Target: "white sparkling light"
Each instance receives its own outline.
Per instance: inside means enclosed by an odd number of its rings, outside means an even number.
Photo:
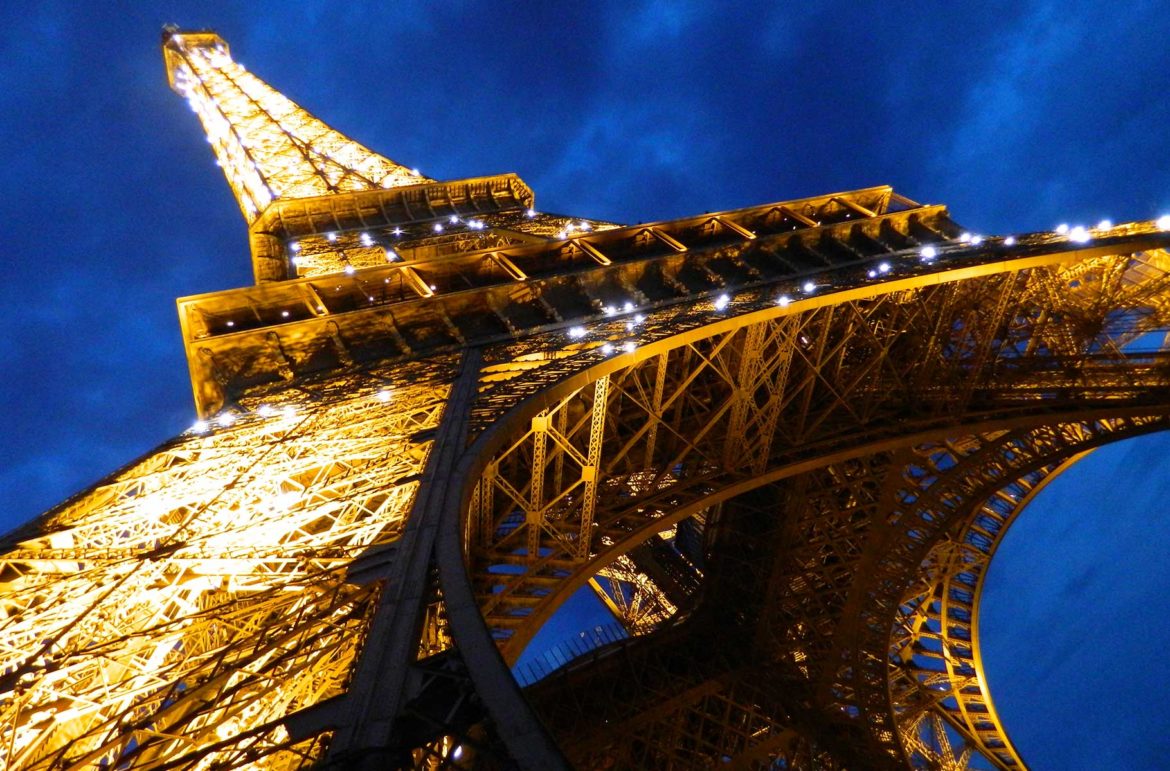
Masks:
[[[721,294],[714,302],[714,309],[721,311],[727,308],[730,303],[730,297],[726,294]]]
[[[1091,240],[1091,236],[1087,229],[1082,226],[1075,226],[1069,231],[1068,235],[1070,240],[1076,243],[1085,243]]]
[[[398,260],[399,256],[395,250],[391,249],[385,249],[385,256],[388,261],[393,261]]]
[[[569,337],[573,339],[580,339],[586,335],[586,329],[581,326],[574,326],[569,329],[568,332]]]
[[[292,241],[289,246],[290,250],[295,253],[301,251],[301,244],[297,241]]]
[[[1069,230],[1069,225],[1065,223],[1061,223],[1056,227],[1055,232],[1062,234],[1067,234]]]
[[[881,273],[888,273],[891,269],[891,265],[887,262],[881,262],[878,267],[878,271]]]
[[[1161,215],[1155,222],[1156,226],[1161,230],[1170,230],[1170,215]]]
[[[391,391],[386,389],[382,389],[376,393],[376,398],[381,402],[385,403],[390,401],[392,397]]]
[[[636,344],[632,341],[626,341],[622,347],[625,352],[630,353],[634,352],[636,349]]]
[[[261,404],[257,409],[257,414],[265,418],[274,416],[277,412],[271,406],[266,404]]]
[[[537,214],[537,213],[534,209],[530,208],[526,211],[526,216],[530,218],[534,218]]]
[[[192,426],[190,430],[196,433],[203,433],[207,431],[210,427],[207,421],[201,420],[197,420]]]
[[[813,292],[816,288],[816,284],[811,281],[807,281],[802,288],[805,293],[809,293]]]
[[[443,232],[443,225],[440,223],[434,223],[433,228],[434,232],[439,233]]]
[[[1103,219],[1096,225],[1096,229],[1100,230],[1104,230],[1111,229],[1113,225],[1112,221],[1108,219]]]
[[[336,233],[331,232],[326,233],[326,237],[329,242],[335,242],[337,239]]]
[[[284,309],[281,313],[282,318],[288,318],[290,314],[289,315],[289,311],[285,310]]]
[[[791,298],[787,295],[782,295],[777,298],[777,304],[781,307],[786,307],[790,304]]]
[[[226,326],[230,328],[230,327],[234,327],[235,323],[234,321],[230,320],[226,322]]]
[[[629,312],[633,311],[635,307],[633,303],[627,300],[623,305],[623,312]]]
[[[1015,245],[1016,241],[1015,236],[1009,236],[1003,240],[1004,245],[1011,246]]]
[[[612,345],[608,343],[604,343],[601,347],[602,353],[608,355],[612,353],[614,349]]]
[[[937,255],[937,250],[932,246],[924,246],[920,251],[920,255],[923,259],[927,259],[927,260],[935,258]]]
[[[348,275],[354,275],[357,269],[351,264],[347,264],[344,268],[344,272]]]
[[[982,236],[976,235],[970,239],[971,245],[977,245],[981,244],[984,240]]]
[[[964,231],[959,238],[960,242],[965,243],[969,243],[972,239],[972,235]]]

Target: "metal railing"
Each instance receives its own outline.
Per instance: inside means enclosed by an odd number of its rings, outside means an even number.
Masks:
[[[630,638],[622,624],[614,623],[595,626],[591,629],[582,631],[576,635],[559,642],[525,662],[513,668],[513,674],[521,687],[526,687],[544,678],[579,658],[600,648]]]

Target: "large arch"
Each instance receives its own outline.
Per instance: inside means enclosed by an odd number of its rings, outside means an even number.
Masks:
[[[1160,250],[1116,255],[1102,248],[912,273],[876,287],[856,281],[777,304],[777,286],[748,297],[689,309],[687,319],[666,308],[586,341],[546,340],[524,366],[528,391],[472,442],[461,468],[469,475],[457,525],[475,604],[506,659],[512,660],[561,600],[606,565],[674,522],[768,486],[786,486],[790,520],[824,518],[807,494],[816,476],[858,466],[871,489],[870,520],[892,524],[897,482],[923,470],[931,447],[960,468],[980,468],[954,448],[1000,444],[1022,460],[1022,448],[1044,448],[1043,436],[1069,439],[1009,480],[1027,487],[1095,444],[1161,427],[1170,392],[1161,350],[1136,352],[1131,344],[1167,327],[1165,264]],[[906,762],[926,752],[920,734],[930,726],[910,706],[912,688],[938,691],[939,674],[922,665],[906,678],[873,650],[890,647],[897,609],[916,600],[907,596],[942,558],[932,550],[970,534],[981,505],[1010,487],[1000,475],[937,505],[965,511],[968,520],[936,516],[935,527],[901,527],[897,557],[876,558],[874,542],[858,538],[855,571],[885,585],[880,593],[850,585],[833,613],[850,612],[850,633],[812,647],[852,663],[819,674],[811,693],[849,738],[831,752],[838,757],[884,756]],[[959,731],[967,743],[1002,768],[1020,766],[1000,725],[982,718],[991,704],[984,685],[973,697],[925,710]],[[499,403],[512,373],[488,368],[478,404]],[[961,572],[942,570],[929,591],[945,593]],[[977,662],[977,639],[944,642],[959,645]],[[953,689],[966,668],[949,666],[944,677]],[[867,645],[843,650],[841,639],[864,639]],[[836,533],[818,547],[849,542]],[[836,492],[841,501],[857,494],[856,488]],[[800,625],[791,613],[778,628]],[[605,348],[631,343],[616,357]]]

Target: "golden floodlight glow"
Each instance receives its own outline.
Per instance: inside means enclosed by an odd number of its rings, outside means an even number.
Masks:
[[[436,183],[345,138],[244,70],[215,33],[165,30],[163,48],[171,84],[195,110],[247,220],[257,284],[178,300],[198,417],[190,429],[0,541],[0,769],[266,769],[400,767],[644,768],[755,767],[1024,768],[993,708],[977,637],[981,580],[1010,521],[1064,464],[1109,441],[1170,427],[1170,218],[1000,238],[963,232],[941,205],[921,205],[884,186],[634,226],[536,212],[532,191],[513,174]],[[506,669],[567,597],[589,585],[638,645],[606,651],[520,693]]]
[[[342,692],[377,595],[373,587],[346,583],[345,567],[367,548],[399,538],[431,443],[417,433],[435,427],[447,395],[442,367],[419,363],[352,380],[347,398],[323,400],[307,395],[300,411],[248,402],[249,413],[205,423],[43,517],[0,556],[0,767],[28,769],[141,767],[171,761],[184,768],[238,767],[291,768],[320,752],[322,737],[295,745],[280,726],[259,730],[259,726]],[[386,382],[393,382],[394,400],[381,399]]]
[[[331,128],[234,62],[223,39],[211,34],[173,34],[165,45],[171,83],[197,114],[220,165],[249,224],[274,200],[280,198],[304,198],[338,193],[398,187],[434,181],[372,151]]]

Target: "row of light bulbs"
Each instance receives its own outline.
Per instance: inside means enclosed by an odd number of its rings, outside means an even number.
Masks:
[[[1103,231],[1112,229],[1113,221],[1105,219],[1091,229],[1081,226],[1058,225],[1054,232],[1067,236],[1073,243],[1086,243],[1092,239],[1092,231]],[[873,269],[867,271],[868,278],[877,278],[891,272],[894,268],[889,261],[882,261]],[[985,241],[984,236],[965,232],[956,239],[961,243],[977,247]],[[921,260],[928,263],[938,256],[938,248],[927,244],[919,249],[918,254]],[[711,303],[715,311],[723,311],[730,306],[731,296],[723,292]],[[585,326],[577,325],[567,330],[571,340],[581,340],[587,336],[588,330]],[[1165,231],[1170,230],[1170,215],[1164,215],[1155,220],[1156,228]],[[800,286],[806,296],[815,293],[819,286],[813,281],[808,280]],[[632,331],[635,325],[640,324],[645,320],[645,316],[639,312],[626,326],[626,331]],[[780,294],[775,303],[781,307],[788,307],[793,300],[788,294]],[[616,316],[620,310],[613,305],[605,305],[602,310],[606,317]],[[608,355],[619,349],[607,341],[599,347],[603,354]],[[621,350],[632,352],[637,349],[634,341],[626,341],[620,345]],[[1001,243],[1009,248],[1018,242],[1014,236],[1006,236]],[[634,303],[626,301],[621,308],[622,312],[629,313],[635,310]]]
[[[465,221],[456,215],[452,215],[448,218],[447,225],[465,224],[471,230],[481,231],[487,228],[486,223],[478,219],[469,219]],[[294,254],[293,263],[299,265],[302,246],[299,241],[289,241],[288,250]],[[359,241],[362,247],[373,247],[377,245],[376,239],[367,232],[360,232]],[[392,248],[386,247],[385,254],[387,261],[391,262],[399,260],[401,256]],[[336,243],[339,235],[335,232],[327,232],[324,237],[331,243]],[[442,233],[446,228],[443,223],[437,222],[432,225],[432,230],[436,233]],[[405,233],[401,227],[396,227],[390,232],[396,237],[400,237]],[[352,267],[347,265],[346,272],[352,274]],[[589,227],[583,223],[584,229]]]
[[[198,420],[189,428],[189,433],[203,435],[215,428],[230,428],[250,415],[246,412],[239,413],[225,410],[211,418]],[[261,404],[252,415],[262,419],[268,419],[279,417],[287,421],[297,418],[298,414],[296,407],[289,405],[277,408],[267,404]],[[384,404],[393,401],[393,393],[391,389],[383,388],[374,393],[373,398],[377,401]]]
[[[1105,219],[1091,229],[1080,225],[1072,226],[1062,222],[1053,231],[1075,243],[1086,243],[1094,238],[1092,233],[1113,229],[1113,221]],[[233,413],[225,412],[210,421],[201,420],[192,425],[191,432],[202,434],[210,430],[213,424],[226,428],[234,424],[237,418]],[[605,356],[620,350],[630,354],[637,349],[636,341],[628,340],[616,346],[607,341],[598,348]],[[605,305],[601,310],[606,317],[613,317],[621,313],[632,313],[638,309],[632,301],[625,301],[621,306]],[[890,262],[882,261],[874,268],[867,271],[868,278],[877,278],[888,274],[894,269]],[[984,236],[964,232],[956,240],[962,244],[977,246],[984,242]],[[929,262],[939,255],[935,245],[925,245],[918,250],[918,255],[923,262]],[[712,306],[715,311],[722,312],[730,306],[731,296],[724,292],[714,299]],[[586,326],[576,325],[569,328],[567,334],[571,340],[581,340],[589,334]],[[645,315],[639,312],[626,322],[626,331],[631,332],[645,321]],[[1162,215],[1155,222],[1156,229],[1170,232],[1170,215]],[[814,294],[819,287],[811,278],[801,285],[802,292],[807,295]],[[261,417],[270,417],[278,413],[272,408],[263,404],[255,413]],[[775,303],[781,307],[788,307],[793,299],[787,294],[780,294]],[[383,390],[376,393],[376,398],[387,403],[391,397],[389,391]],[[373,246],[373,240],[368,233],[360,233],[362,245]],[[1018,242],[1014,236],[1006,236],[1001,243],[1005,246],[1013,246]],[[295,409],[285,406],[282,413],[287,418],[295,417]],[[388,247],[387,260],[398,259],[398,254]],[[294,241],[290,245],[291,251],[300,252],[300,244]],[[336,241],[336,233],[327,233],[329,241]],[[453,215],[448,219],[452,223],[459,223],[459,218]],[[354,266],[346,265],[346,272],[352,274]],[[535,216],[535,212],[529,209],[529,216]],[[400,235],[400,229],[396,228],[395,233]],[[288,317],[288,311],[284,311],[283,316]]]

